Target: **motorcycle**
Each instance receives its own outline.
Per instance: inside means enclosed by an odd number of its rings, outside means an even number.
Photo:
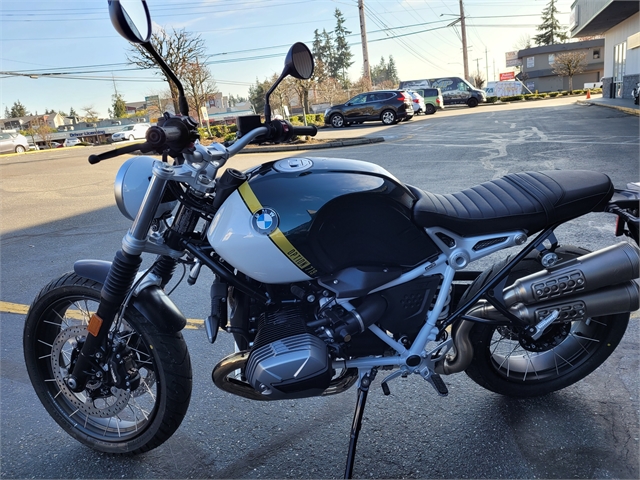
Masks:
[[[145,48],[179,89],[180,115],[165,114],[146,134],[146,141],[88,157],[91,164],[139,150],[161,156],[137,155],[123,162],[114,185],[117,208],[133,222],[112,262],[80,259],[69,272],[45,286],[30,305],[24,328],[24,354],[30,380],[45,409],[67,433],[95,450],[116,454],[137,454],[158,447],[177,430],[187,411],[192,389],[191,362],[182,331],[187,320],[165,290],[179,265],[189,268],[188,284],[196,284],[203,266],[213,272],[210,315],[203,321],[208,339],[213,345],[220,331],[232,334],[237,348],[213,367],[213,383],[225,392],[261,402],[340,394],[354,387],[357,392],[344,475],[350,479],[369,388],[377,373],[386,372],[380,387],[388,396],[392,380],[417,374],[441,396],[449,394],[443,377],[463,372],[485,389],[511,397],[529,398],[560,390],[586,377],[611,355],[625,333],[631,312],[639,308],[639,249],[628,240],[594,252],[560,243],[554,232],[559,225],[593,211],[617,215],[616,236],[626,236],[639,244],[639,189],[615,189],[606,174],[589,171],[516,172],[453,194],[433,194],[403,183],[378,165],[354,160],[306,157],[277,160],[242,171],[224,167],[229,159],[251,143],[286,142],[299,135],[316,135],[316,127],[299,127],[283,120],[271,120],[270,95],[284,78],[310,79],[314,67],[312,54],[303,43],[295,43],[288,52],[282,74],[266,94],[264,121],[257,115],[238,118],[238,137],[233,143],[202,146],[180,82],[150,43],[151,17],[145,0],[132,3],[108,0],[112,25],[124,38]],[[481,272],[467,269],[472,262],[510,247],[522,249]],[[154,254],[152,266],[141,271],[142,254]]]

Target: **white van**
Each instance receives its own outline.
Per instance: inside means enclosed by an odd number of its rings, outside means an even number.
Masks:
[[[144,139],[147,131],[151,125],[142,123],[140,124],[133,124],[125,126],[122,130],[115,133],[111,137],[114,142],[118,141]]]

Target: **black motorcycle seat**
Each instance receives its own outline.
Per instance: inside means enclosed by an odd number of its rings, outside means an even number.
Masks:
[[[409,186],[417,199],[413,209],[415,223],[422,227],[441,227],[463,236],[470,236],[518,230],[524,230],[530,235],[551,225],[567,221],[593,211],[602,211],[615,190],[609,176],[598,172],[579,170],[552,170],[548,171],[513,173],[452,194],[434,194]]]

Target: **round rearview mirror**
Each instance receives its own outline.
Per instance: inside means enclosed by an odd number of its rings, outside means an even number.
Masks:
[[[309,79],[313,75],[314,65],[313,55],[307,46],[303,43],[297,42],[290,48],[285,61],[285,72],[294,77],[300,79]]]
[[[146,0],[108,0],[110,18],[113,25],[120,35],[132,43],[147,43],[150,38],[152,30],[151,25],[151,20]]]

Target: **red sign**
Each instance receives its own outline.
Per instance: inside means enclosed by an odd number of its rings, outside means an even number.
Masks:
[[[508,72],[504,73],[500,73],[499,78],[500,81],[512,80],[515,79],[515,73],[513,72]]]

